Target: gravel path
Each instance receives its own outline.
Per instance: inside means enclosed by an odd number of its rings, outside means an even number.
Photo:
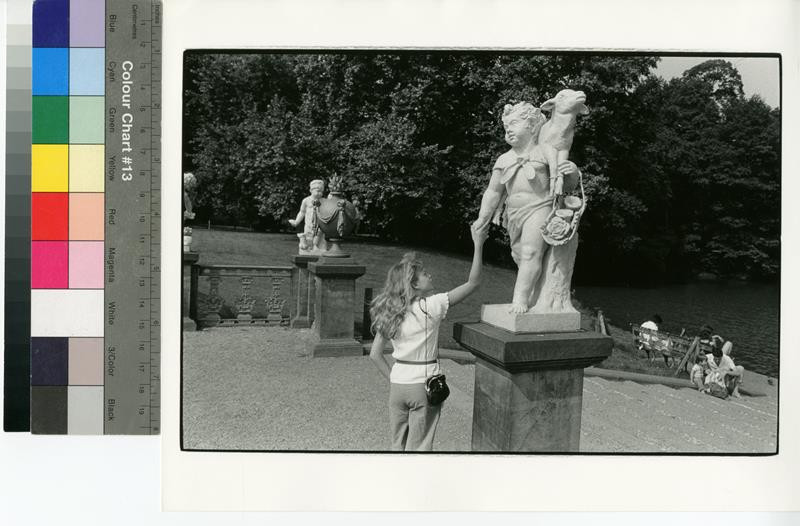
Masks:
[[[367,357],[312,358],[304,348],[311,335],[309,330],[255,327],[214,329],[184,333],[183,402],[184,447],[191,449],[345,451],[384,451],[389,449],[387,405],[388,385]],[[585,376],[584,387],[581,452],[771,453],[776,451],[777,421],[777,388],[766,384],[759,387],[769,395],[724,401],[690,390]],[[470,451],[474,366],[442,360],[452,392],[444,407],[435,443],[436,451]]]

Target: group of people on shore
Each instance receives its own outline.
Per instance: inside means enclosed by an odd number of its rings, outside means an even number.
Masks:
[[[740,398],[739,387],[742,383],[744,372],[744,367],[735,365],[731,355],[734,344],[730,341],[726,341],[718,335],[713,335],[713,328],[705,324],[700,331],[700,343],[702,347],[711,350],[707,353],[699,352],[690,374],[691,381],[701,392],[725,399],[729,397]],[[719,358],[719,363],[716,362],[715,355]]]
[[[739,390],[744,374],[744,367],[735,365],[731,355],[734,344],[730,341],[725,341],[721,336],[714,334],[713,328],[707,324],[702,326],[699,333],[700,349],[691,370],[690,375],[691,382],[701,392],[723,398],[733,397],[740,398]],[[663,321],[660,315],[655,314],[647,321],[641,324],[640,328],[649,330],[641,332],[640,348],[646,351],[649,359],[653,362],[655,355],[649,345],[654,337],[651,331],[657,332]],[[662,350],[665,365],[670,366],[671,354],[669,346],[664,346]]]

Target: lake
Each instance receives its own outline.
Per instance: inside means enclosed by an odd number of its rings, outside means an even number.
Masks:
[[[779,327],[780,287],[776,285],[730,282],[704,282],[685,285],[651,288],[576,286],[576,297],[584,307],[596,307],[601,309],[613,325],[626,329],[633,323],[640,324],[656,313],[662,317],[661,329],[678,334],[684,327],[689,335],[696,335],[700,326],[707,323],[714,327],[715,333],[734,343],[732,356],[737,364],[755,372],[778,377],[779,363]]]

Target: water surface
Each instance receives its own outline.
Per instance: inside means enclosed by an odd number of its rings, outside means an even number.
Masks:
[[[663,318],[662,329],[679,333],[684,327],[689,335],[695,335],[702,324],[709,323],[720,336],[733,342],[733,360],[747,369],[778,377],[779,333],[779,286],[738,282],[712,283],[703,282],[685,285],[654,288],[636,288],[580,286],[576,287],[576,297],[586,307],[599,307],[614,325],[627,329],[631,323],[639,324],[649,319],[656,312]]]

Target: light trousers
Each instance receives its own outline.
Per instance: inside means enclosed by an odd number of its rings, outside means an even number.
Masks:
[[[432,451],[434,436],[441,412],[442,405],[432,406],[428,403],[423,383],[407,384],[390,383],[389,411],[393,451]]]

